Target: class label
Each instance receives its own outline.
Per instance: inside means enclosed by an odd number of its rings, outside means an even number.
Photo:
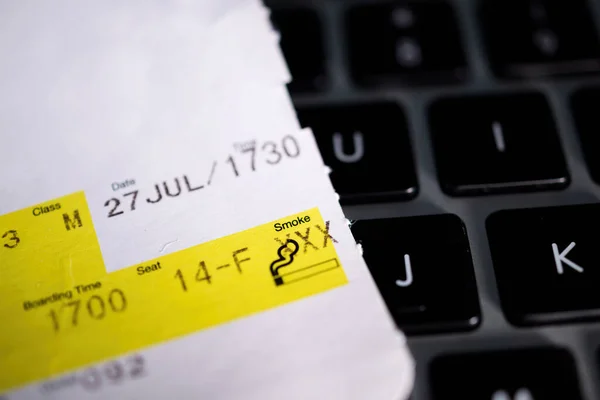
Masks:
[[[347,280],[334,247],[336,239],[316,207],[232,235],[153,259],[107,274],[90,212],[83,191],[67,196],[0,216],[0,315],[3,327],[0,332],[0,392],[73,369],[278,306],[343,285]]]

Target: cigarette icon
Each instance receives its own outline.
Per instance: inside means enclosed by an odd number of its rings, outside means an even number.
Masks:
[[[321,274],[332,270],[340,266],[339,262],[336,257],[332,259],[302,267],[293,267],[289,264],[280,270],[279,268],[271,269],[276,286],[279,286],[285,284],[289,284],[317,276]]]

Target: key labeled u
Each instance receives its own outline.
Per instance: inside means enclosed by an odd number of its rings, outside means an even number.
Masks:
[[[407,287],[411,285],[413,281],[413,276],[411,263],[409,254],[405,254],[404,257],[404,262],[405,278],[403,279],[397,279],[395,283],[396,283],[397,286],[402,287]]]
[[[354,132],[352,136],[353,146],[353,153],[348,153],[344,152],[343,137],[341,133],[337,132],[333,134],[333,146],[335,157],[340,161],[346,163],[355,163],[359,161],[363,158],[364,154],[364,143],[363,134],[360,132]]]

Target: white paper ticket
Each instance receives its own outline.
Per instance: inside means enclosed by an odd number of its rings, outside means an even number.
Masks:
[[[56,10],[70,3],[68,15],[56,28],[40,13],[31,18],[45,26],[44,35],[15,35],[29,19],[26,7],[8,7],[0,25],[0,55],[11,54],[11,61],[0,65],[0,118],[0,173],[0,321],[0,399],[197,398],[240,399],[404,399],[411,391],[414,369],[403,335],[395,328],[349,230],[310,130],[300,131],[286,90],[272,81],[220,82],[213,91],[197,90],[211,80],[205,76],[195,80],[193,63],[185,59],[197,37],[199,51],[208,47],[210,28],[193,29],[193,2],[176,2],[180,8],[149,2],[119,3],[118,14],[97,4],[89,10],[78,2],[63,1],[50,15],[58,20],[65,16]],[[215,64],[204,71],[217,81],[229,76]],[[33,55],[47,67],[33,78],[29,63]],[[81,37],[69,38],[72,26],[81,26]],[[66,66],[56,54],[69,55]],[[273,61],[273,71],[286,72]],[[156,56],[156,46],[166,53]],[[171,68],[161,58],[173,60]]]
[[[0,289],[4,295],[0,315],[10,326],[0,332],[0,391],[6,390],[10,399],[33,397],[80,398],[102,391],[107,397],[138,398],[140,393],[174,395],[181,399],[220,393],[219,398],[276,398],[282,387],[295,391],[297,398],[344,393],[338,398],[400,398],[412,385],[412,365],[401,334],[395,330],[351,236],[322,167],[311,132],[282,136],[276,163],[270,146],[258,146],[254,158],[232,145],[231,152],[216,159],[215,176],[194,176],[188,169],[168,180],[151,180],[154,171],[149,163],[146,174],[135,174],[121,180],[102,179],[94,169],[90,171],[91,180],[80,183],[81,189],[58,197],[42,192],[30,199],[22,199],[25,206],[0,215]],[[278,382],[263,381],[274,374]],[[114,260],[109,270],[106,258]],[[294,143],[285,150],[283,142]],[[269,184],[285,177],[278,185]]]

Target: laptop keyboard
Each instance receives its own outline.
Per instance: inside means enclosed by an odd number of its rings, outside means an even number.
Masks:
[[[502,95],[468,96],[439,100],[430,106],[428,117],[439,183],[444,192],[453,196],[502,193],[563,188],[570,182],[552,113],[544,95],[537,93],[512,93]]]
[[[417,364],[417,379],[411,400],[495,400],[600,399],[600,277],[595,249],[600,240],[600,116],[600,3],[589,0],[387,0],[265,0],[282,35],[281,45],[294,79],[289,86],[302,126],[311,126],[326,164],[332,169],[331,177],[372,275],[397,326],[405,332]]]
[[[596,32],[586,0],[553,1],[545,0],[487,0],[482,3],[480,23],[487,40],[487,47],[491,64],[497,74],[501,76],[522,78],[575,73],[596,72],[600,67],[600,49]]]
[[[600,135],[596,135],[600,130],[600,119],[596,114],[600,100],[600,88],[586,88],[574,94],[571,104],[572,108],[571,110],[574,116],[577,130],[580,136],[581,145],[584,153],[585,160],[592,178],[596,183],[600,183],[600,158],[595,150],[600,148]]]
[[[440,332],[455,332],[475,329],[481,321],[481,316],[469,244],[465,227],[457,216],[448,214],[425,216],[366,220],[355,225],[353,233],[362,246],[364,258],[379,289],[396,323],[407,335]]]
[[[441,356],[431,364],[434,398],[442,400],[472,399],[509,400],[561,399],[578,400],[582,399],[579,387],[573,359],[567,350],[554,348],[530,348],[522,350],[512,350],[488,352],[458,356]]]
[[[499,211],[488,217],[486,225],[500,298],[507,320],[518,326],[593,320],[600,319],[600,296],[596,296],[600,283],[600,269],[596,268],[596,237],[593,233],[600,222],[600,204]]]
[[[465,78],[466,63],[455,17],[448,3],[436,1],[404,3],[400,5],[389,3],[366,5],[359,5],[349,8],[344,17],[347,41],[350,73],[356,83],[364,86],[381,85],[407,85]]]
[[[280,44],[291,73],[294,78],[289,85],[290,92],[296,93],[321,91],[327,88],[327,83],[325,75],[325,59],[322,24],[316,13],[308,9],[298,8],[300,9],[285,9],[272,13],[272,20],[274,27],[280,31]]]
[[[417,181],[406,121],[403,111],[397,103],[370,103],[346,105],[337,105],[302,108],[298,106],[298,115],[302,124],[312,128],[324,161],[332,170],[330,177],[337,192],[340,196],[342,204],[361,203],[409,199],[415,196],[418,190]]]

